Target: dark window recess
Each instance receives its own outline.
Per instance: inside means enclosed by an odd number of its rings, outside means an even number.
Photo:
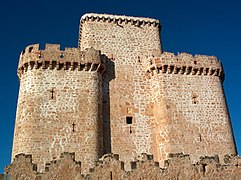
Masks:
[[[130,117],[126,117],[126,123],[128,124],[132,124],[132,117],[128,116]]]
[[[72,128],[73,126],[72,131],[73,132],[75,132],[75,125],[76,125],[73,121]]]
[[[141,61],[139,55],[138,57],[138,61],[140,64]]]
[[[31,53],[33,49],[33,47],[29,47],[29,53]]]
[[[207,164],[202,164],[203,172],[204,175],[206,172],[206,168]]]
[[[113,179],[112,174],[112,172],[110,172],[110,180],[112,180]]]
[[[195,94],[193,94],[192,97],[192,103],[194,104],[198,104],[198,96]]]
[[[62,53],[61,52],[60,58],[64,58],[64,54]]]
[[[130,125],[130,130],[129,131],[131,135],[132,131],[131,126]]]
[[[44,57],[43,56],[40,52],[39,57],[40,58]]]
[[[49,92],[51,92],[51,99],[54,99],[54,89],[53,89]]]
[[[194,61],[195,66],[197,63],[197,61]]]

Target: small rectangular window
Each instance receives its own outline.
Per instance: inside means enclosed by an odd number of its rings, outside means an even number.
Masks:
[[[128,124],[132,124],[132,117],[128,116],[130,117],[126,117],[126,123]]]

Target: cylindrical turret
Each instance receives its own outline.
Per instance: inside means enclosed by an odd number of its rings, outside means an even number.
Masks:
[[[102,100],[101,87],[102,78],[100,73],[103,69],[100,52],[93,49],[88,49],[82,52],[75,48],[67,48],[62,52],[59,45],[55,45],[47,44],[45,50],[39,50],[39,45],[35,44],[27,47],[21,54],[18,71],[20,86],[17,112],[16,116],[14,140],[13,145],[12,158],[19,153],[32,154],[34,163],[38,164],[38,171],[43,172],[44,164],[58,157],[64,152],[75,152],[76,160],[82,161],[82,172],[88,172],[88,169],[93,166],[95,161],[102,155],[102,129],[101,104]]]
[[[154,155],[158,161],[162,161],[168,158],[169,153],[177,153],[182,152],[190,155],[192,161],[197,162],[201,156],[220,155],[222,161],[224,155],[237,153],[233,136],[231,124],[223,90],[222,83],[224,79],[223,69],[221,63],[216,57],[199,55],[193,56],[186,53],[181,53],[176,56],[172,53],[165,52],[160,57],[150,58],[147,70],[147,75],[150,80],[152,91],[152,96],[154,104],[153,112],[154,116],[153,122],[152,137],[157,149]]]

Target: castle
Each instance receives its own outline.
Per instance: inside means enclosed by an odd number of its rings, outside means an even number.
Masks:
[[[70,48],[60,49],[60,45],[47,43],[45,49],[41,50],[38,44],[28,46],[21,53],[19,61],[18,72],[20,83],[12,156],[12,160],[21,153],[31,154],[31,162],[37,165],[36,173],[44,173],[46,169],[46,164],[63,156],[64,152],[75,153],[75,161],[81,161],[81,173],[86,174],[96,166],[96,162],[104,155],[109,153],[118,154],[118,159],[126,164],[125,171],[133,168],[128,162],[137,160],[143,153],[152,154],[153,160],[162,167],[171,154],[181,153],[189,154],[190,163],[198,162],[200,157],[219,155],[221,163],[226,154],[237,154],[228,111],[222,84],[224,79],[224,74],[221,62],[215,56],[193,55],[185,53],[175,54],[167,52],[163,52],[160,35],[161,25],[157,19],[101,14],[85,14],[80,21],[78,48]]]

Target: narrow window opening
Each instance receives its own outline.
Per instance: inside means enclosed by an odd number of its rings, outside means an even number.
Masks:
[[[112,172],[110,172],[110,180],[112,180],[113,176],[112,178]]]
[[[194,61],[195,66],[197,63],[197,61]]]
[[[75,132],[75,125],[76,125],[73,121],[72,128],[72,132]]]
[[[31,53],[33,49],[33,47],[29,47],[29,53]]]
[[[200,142],[202,142],[202,137],[200,133],[199,136]]]
[[[140,64],[141,61],[139,55],[138,57],[138,61]]]
[[[192,97],[192,103],[194,104],[198,104],[198,96],[195,94],[193,94]]]
[[[128,117],[127,115],[126,120],[127,125],[128,124],[132,124],[132,117],[130,116]]]
[[[207,164],[202,164],[203,172],[204,175],[206,171],[206,168]]]
[[[54,99],[54,89],[53,89],[49,92],[51,92],[51,99]]]
[[[60,58],[64,58],[64,54],[62,53],[61,52]]]
[[[129,131],[131,135],[132,131],[131,126],[130,125],[130,130]]]

